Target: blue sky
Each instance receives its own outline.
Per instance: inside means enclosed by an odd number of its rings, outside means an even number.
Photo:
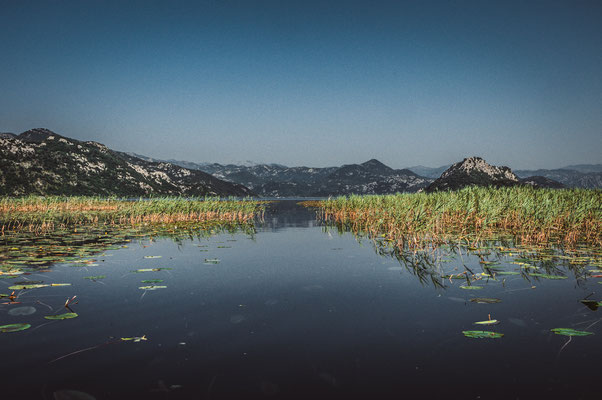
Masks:
[[[38,126],[81,140],[95,140],[118,150],[131,151],[159,158],[222,163],[248,160],[293,165],[327,166],[378,159],[395,168],[419,164],[437,167],[476,154],[493,163],[519,168],[553,168],[573,163],[602,163],[602,4],[598,1],[394,1],[150,1],[0,1],[0,131],[20,132]]]

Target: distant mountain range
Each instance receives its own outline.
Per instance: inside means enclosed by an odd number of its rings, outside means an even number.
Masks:
[[[29,194],[52,195],[108,195],[131,196],[168,195],[201,196],[207,195],[234,196],[243,196],[252,195],[251,191],[241,185],[225,182],[201,171],[186,169],[170,163],[147,161],[111,150],[102,144],[90,141],[84,142],[64,137],[49,130],[40,128],[27,131],[19,135],[1,134],[0,139],[0,194],[17,196]]]
[[[423,177],[407,169],[392,169],[377,160],[373,159],[360,164],[350,164],[339,167],[327,167],[323,168],[307,167],[289,167],[279,164],[258,164],[252,166],[192,163],[187,161],[169,160],[169,162],[188,168],[201,170],[223,180],[239,183],[247,187],[260,196],[265,197],[321,197],[354,194],[383,194],[401,192],[415,192],[429,185],[433,179]]]
[[[0,132],[0,195],[50,194],[139,196],[160,195],[175,195],[192,196],[203,195],[238,196],[257,195],[263,197],[322,197],[355,194],[379,194],[456,189],[471,184],[480,185],[511,186],[517,184],[527,184],[537,187],[577,187],[602,188],[602,165],[575,165],[568,169],[527,171],[521,170],[513,172],[507,167],[491,166],[478,157],[471,157],[453,165],[436,168],[417,166],[406,169],[393,169],[374,159],[362,163],[320,168],[304,167],[290,167],[279,164],[236,165],[232,164],[202,163],[174,160],[160,160],[133,153],[114,151],[101,144],[70,139],[46,129],[31,129],[18,135]]]

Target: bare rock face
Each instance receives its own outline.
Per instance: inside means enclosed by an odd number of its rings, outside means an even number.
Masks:
[[[244,186],[223,181],[201,171],[187,169],[170,163],[146,161],[126,154],[114,151],[97,142],[83,142],[59,135],[47,129],[37,128],[25,132],[17,136],[8,136],[0,137],[0,195],[18,196],[31,194],[44,195],[89,195],[138,197],[154,195],[171,196],[247,196],[254,194]]]
[[[487,186],[502,187],[513,186],[519,184],[520,180],[512,171],[509,167],[503,166],[499,167],[490,165],[486,161],[479,157],[466,158],[462,161],[454,164],[444,172],[440,177],[427,187],[426,191],[431,192],[445,190],[457,190],[467,186]]]

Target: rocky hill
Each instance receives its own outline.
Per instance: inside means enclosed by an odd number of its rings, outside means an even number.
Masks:
[[[437,179],[426,188],[427,192],[441,191],[446,190],[457,190],[467,186],[482,186],[505,187],[520,185],[529,185],[535,187],[559,188],[565,186],[560,183],[544,177],[538,176],[529,177],[521,179],[509,168],[505,166],[500,167],[490,165],[486,161],[479,157],[470,157],[452,165]]]
[[[361,164],[352,164],[335,167],[318,168],[312,167],[289,167],[279,164],[261,164],[249,166],[238,165],[206,164],[197,164],[189,162],[169,160],[179,165],[198,169],[211,174],[221,179],[245,185],[261,196],[268,197],[321,197],[354,194],[386,194],[400,192],[415,192],[427,186],[433,180],[418,175],[406,169],[397,170],[390,168],[377,160],[373,159]]]
[[[568,169],[571,167],[567,167],[560,169],[519,170],[516,171],[517,176],[524,178],[535,175],[544,177],[561,183],[567,187],[584,188],[602,188],[602,172],[598,171],[596,172],[598,165],[586,165],[572,166],[575,168],[579,168],[581,170],[573,169]]]
[[[126,154],[114,151],[101,144],[92,141],[84,142],[64,137],[49,130],[40,128],[27,131],[17,136],[11,135],[0,136],[0,194],[15,196],[31,194],[50,195],[107,195],[128,196],[171,195],[196,196],[212,195],[229,196],[247,196],[253,193],[242,185],[225,182],[201,171],[187,169],[170,163],[146,161]]]

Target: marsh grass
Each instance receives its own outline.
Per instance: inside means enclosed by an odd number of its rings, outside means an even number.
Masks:
[[[549,189],[535,189],[527,187],[494,188],[469,187],[458,191],[450,192],[357,196],[340,197],[323,201],[301,203],[306,206],[318,207],[319,218],[328,223],[338,224],[341,228],[374,237],[381,236],[403,248],[423,247],[427,243],[446,243],[452,240],[457,241],[476,242],[510,234],[518,243],[551,243],[573,246],[582,243],[598,246],[602,245],[602,190],[574,189],[559,190]]]
[[[146,225],[186,223],[204,223],[249,224],[262,217],[264,207],[261,202],[249,200],[210,198],[156,198],[135,200],[131,201],[114,198],[88,197],[46,197],[31,196],[19,198],[0,198],[0,225],[2,231],[25,230],[36,232],[45,232],[77,225],[101,224],[108,225]]]

